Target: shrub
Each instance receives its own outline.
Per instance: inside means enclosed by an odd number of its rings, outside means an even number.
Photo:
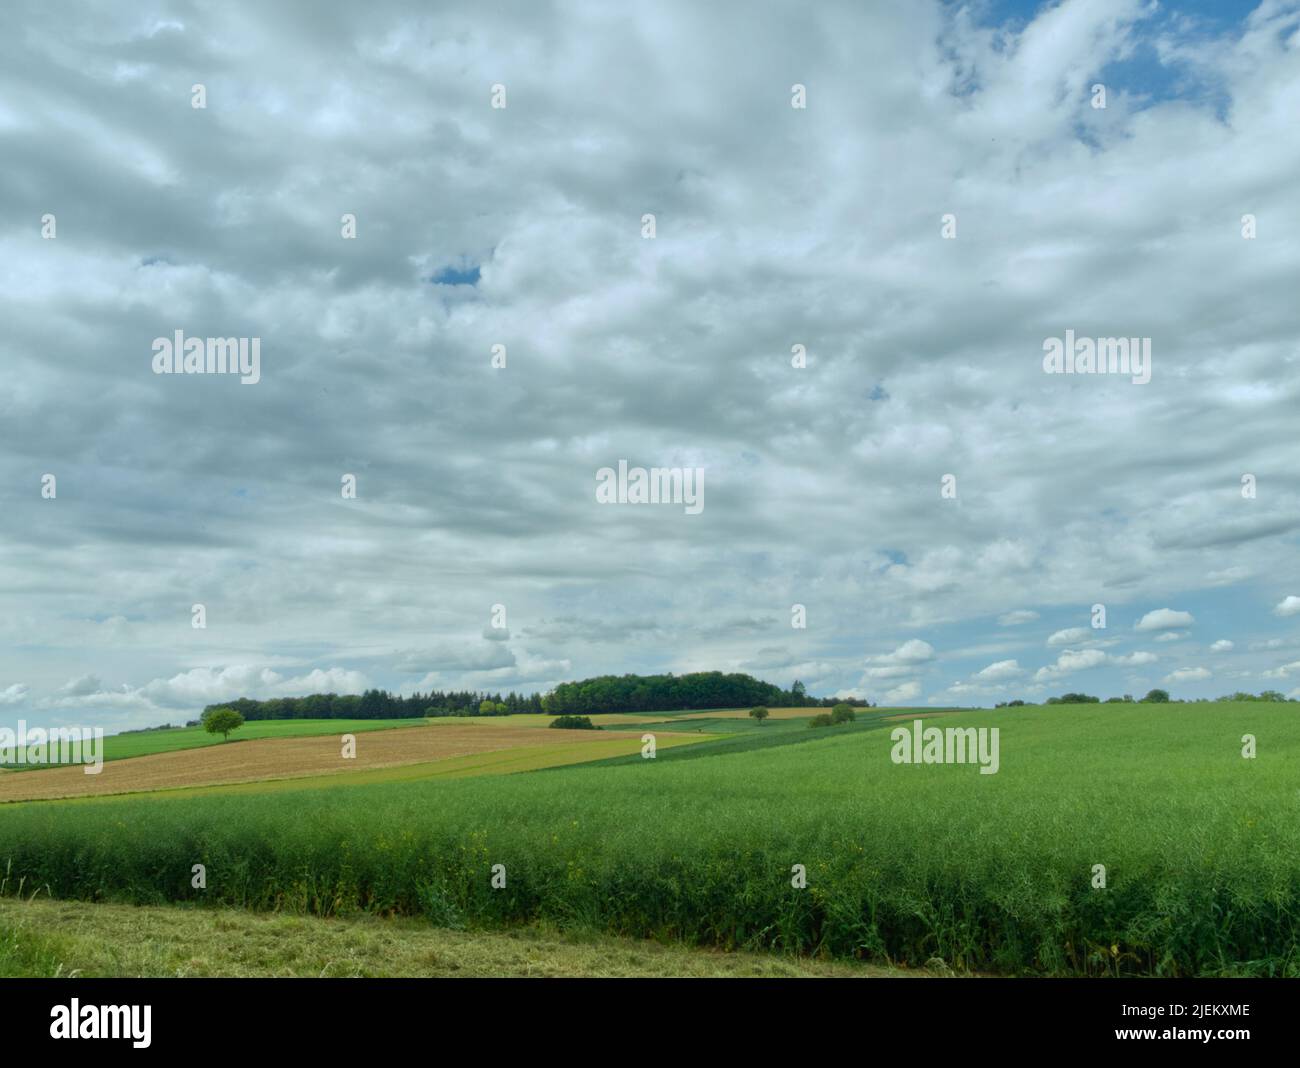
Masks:
[[[810,728],[815,728],[827,726],[831,726],[833,722],[831,715],[826,713],[821,713],[811,718],[808,724]]]
[[[762,721],[769,717],[769,710],[761,706],[752,708],[749,712],[749,716],[757,720],[761,726]]]
[[[833,708],[831,712],[831,722],[837,724],[856,721],[856,714],[850,705],[846,703],[838,703]]]
[[[558,717],[549,724],[551,728],[596,730],[602,729],[593,724],[588,716],[566,714]]]

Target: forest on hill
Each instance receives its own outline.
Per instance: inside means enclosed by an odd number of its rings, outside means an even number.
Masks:
[[[384,719],[529,713],[566,714],[666,711],[747,707],[757,705],[776,707],[829,707],[844,698],[811,698],[797,679],[788,691],[747,674],[712,672],[683,674],[602,676],[561,684],[547,694],[490,693],[473,691],[433,691],[405,696],[374,688],[359,695],[319,694],[258,700],[243,698],[211,704],[204,709],[233,708],[247,720],[290,719]],[[862,706],[868,703],[860,699],[848,699],[847,703]]]

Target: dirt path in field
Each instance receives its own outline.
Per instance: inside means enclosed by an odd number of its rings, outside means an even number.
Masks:
[[[639,732],[439,725],[355,733],[355,759],[342,759],[342,734],[310,737],[255,739],[104,762],[99,774],[86,774],[82,766],[15,772],[0,777],[0,802],[92,796],[183,787],[285,779],[428,762],[466,755],[524,747],[563,744],[579,745],[614,738],[640,738]]]

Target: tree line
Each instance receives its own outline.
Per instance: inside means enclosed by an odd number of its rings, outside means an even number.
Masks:
[[[845,699],[809,697],[802,682],[796,680],[789,691],[746,674],[711,671],[683,674],[601,676],[559,685],[542,699],[544,711],[558,714],[584,714],[628,711],[635,712],[730,708],[751,706],[792,707],[831,707]],[[868,702],[852,698],[847,703],[865,706]]]
[[[1104,702],[1097,696],[1073,692],[1054,697],[1048,697],[1043,703],[1047,705],[1103,703],[1212,703],[1210,698],[1200,698],[1189,700],[1172,698],[1166,689],[1152,689],[1143,697],[1135,699],[1132,695],[1126,694],[1121,697],[1108,697]],[[1296,703],[1296,698],[1289,698],[1278,691],[1266,690],[1257,695],[1239,691],[1213,700],[1217,702],[1285,702]],[[1022,707],[1035,703],[1020,700],[996,703],[995,707]]]
[[[511,693],[506,695],[463,691],[416,693],[404,696],[379,689],[370,689],[359,695],[319,694],[258,700],[246,698],[206,705],[205,713],[218,707],[237,710],[247,720],[314,719],[358,719],[362,720],[481,715],[501,715],[523,712],[543,713],[542,696]]]
[[[204,711],[225,707],[239,712],[245,720],[300,719],[383,719],[533,713],[556,715],[728,708],[762,705],[777,707],[831,707],[839,702],[863,707],[869,703],[860,699],[815,698],[808,696],[802,682],[796,680],[789,691],[746,674],[713,672],[684,674],[604,676],[560,684],[547,694],[490,693],[473,691],[433,691],[406,696],[372,688],[359,695],[319,694],[258,700],[246,698],[209,704]]]

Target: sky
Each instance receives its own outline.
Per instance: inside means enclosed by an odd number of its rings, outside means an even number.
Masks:
[[[1272,688],[1300,696],[1300,450],[1296,448],[1300,321],[1300,2],[1152,4],[1149,0],[1067,0],[1061,3],[397,3],[172,2],[73,7],[36,1],[5,4],[0,24],[0,721],[127,728],[191,719],[213,701],[367,689],[544,692],[558,682],[607,673],[724,670],[893,705],[981,705],[1079,690],[1105,697],[1162,687],[1185,699]],[[1150,375],[1048,373],[1045,348],[1072,337],[1150,339]],[[257,338],[257,375],[156,373],[157,340]],[[701,507],[601,497],[602,471],[621,464],[689,475]]]

